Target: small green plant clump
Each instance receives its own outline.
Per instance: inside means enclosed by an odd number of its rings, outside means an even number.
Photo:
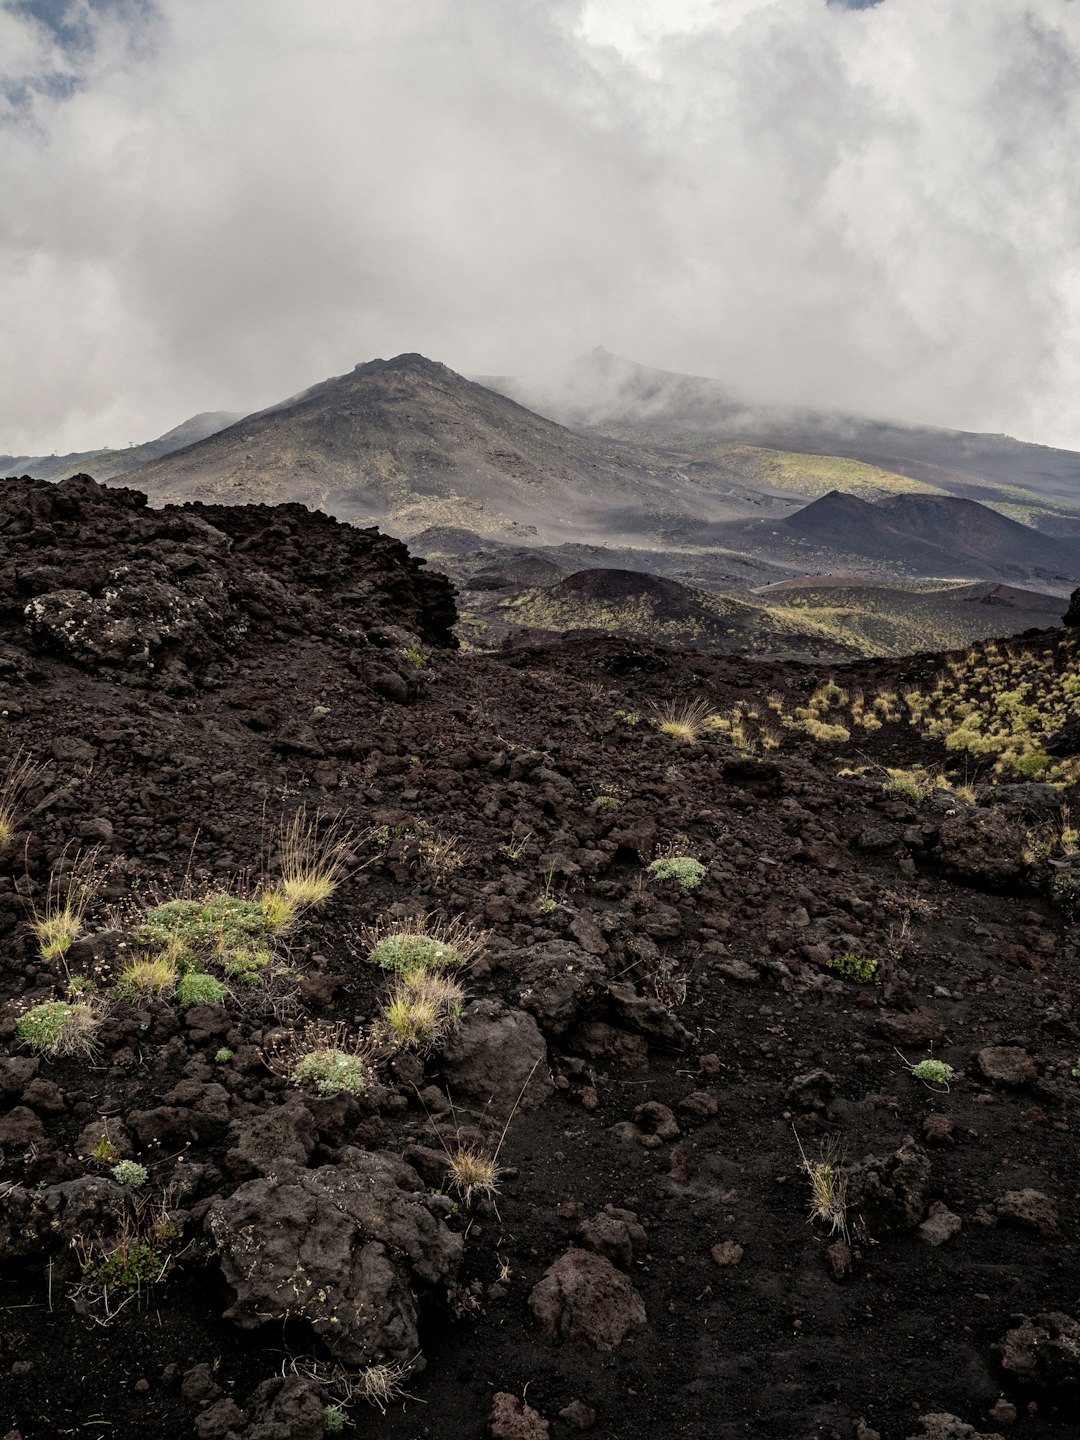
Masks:
[[[166,955],[137,959],[129,964],[117,979],[113,992],[119,1000],[136,1000],[141,998],[162,997],[168,994],[175,988],[178,977],[177,969]]]
[[[233,969],[257,966],[266,961],[263,957],[270,930],[260,903],[221,892],[202,899],[174,899],[152,909],[134,933],[136,943],[160,947],[162,953],[181,974],[198,969],[200,964],[228,961]]]
[[[228,1064],[234,1057],[234,1051],[227,1047],[223,1046],[217,1050],[213,1058],[215,1063],[220,1064]]]
[[[846,952],[832,957],[826,962],[830,968],[836,971],[845,978],[860,983],[869,983],[874,981],[877,975],[878,963],[876,958],[854,952]]]
[[[423,1050],[432,1045],[459,1018],[466,993],[452,977],[436,972],[413,970],[401,976],[383,1007],[382,1016],[390,1043],[403,1048]]]
[[[339,1404],[327,1404],[324,1408],[324,1414],[323,1419],[325,1434],[337,1434],[342,1432],[349,1423],[347,1413]]]
[[[228,988],[213,976],[205,972],[193,970],[181,976],[176,986],[176,1000],[182,1009],[187,1009],[196,1005],[212,1005],[221,1004],[229,995]]]
[[[595,803],[597,810],[604,811],[614,811],[621,807],[622,802],[618,797],[611,795],[603,794],[597,796]]]
[[[146,1184],[149,1177],[148,1170],[142,1165],[132,1160],[122,1160],[112,1166],[111,1172],[113,1177],[119,1184],[132,1189],[137,1189]]]
[[[33,1007],[16,1021],[16,1033],[31,1049],[51,1057],[93,1054],[96,1047],[96,1033],[101,1020],[89,1003],[71,1003],[57,1000],[44,1002]]]
[[[111,1166],[115,1165],[120,1158],[120,1154],[116,1146],[110,1137],[106,1126],[104,1133],[99,1137],[90,1150],[90,1158],[99,1164]]]
[[[661,881],[674,880],[685,890],[691,890],[699,887],[705,875],[707,867],[693,857],[677,855],[658,858],[648,866],[648,872],[653,878]]]
[[[460,919],[444,924],[421,917],[396,924],[390,923],[378,926],[369,935],[369,960],[380,968],[402,974],[419,971],[430,972],[465,968],[480,954],[486,942],[486,935]]]
[[[955,1069],[946,1062],[930,1058],[909,1066],[910,1072],[915,1078],[929,1085],[938,1085],[947,1087],[949,1083],[955,1076]]]
[[[429,656],[415,647],[410,646],[404,649],[403,654],[407,662],[421,669],[428,664]]]
[[[292,1067],[291,1077],[294,1084],[312,1083],[320,1094],[327,1095],[342,1093],[356,1094],[363,1091],[367,1082],[366,1068],[360,1057],[334,1048],[319,1048],[301,1057]]]
[[[106,1292],[113,1290],[135,1292],[162,1281],[171,1265],[181,1236],[164,1208],[151,1216],[136,1199],[136,1215],[126,1220],[118,1239],[107,1247],[97,1242],[75,1246],[81,1262],[83,1282],[94,1290]]]
[[[1072,1071],[1073,1076],[1078,1079],[1080,1079],[1080,1057],[1078,1057],[1077,1062],[1075,1066]]]

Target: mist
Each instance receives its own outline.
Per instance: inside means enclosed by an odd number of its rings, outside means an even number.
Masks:
[[[858,7],[812,0],[484,0],[319,0],[0,0],[0,452],[37,454],[148,439],[198,410],[252,411],[372,357],[416,350],[468,374],[547,374],[596,344],[658,368],[715,377],[750,402],[810,406],[979,430],[1080,448],[1080,186],[1080,6],[1068,0],[892,0]]]

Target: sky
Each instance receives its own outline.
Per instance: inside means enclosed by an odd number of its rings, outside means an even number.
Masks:
[[[0,0],[0,453],[39,454],[148,440],[201,409],[253,410],[375,357],[417,350],[466,374],[530,374],[599,345],[648,365],[720,378],[748,398],[994,432],[1080,449],[1080,0],[458,0]]]

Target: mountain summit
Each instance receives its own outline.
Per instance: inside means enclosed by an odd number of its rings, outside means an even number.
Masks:
[[[401,536],[435,525],[461,525],[479,533],[519,538],[579,538],[582,533],[650,535],[664,515],[721,517],[732,483],[718,467],[702,466],[689,497],[679,463],[661,451],[600,437],[578,435],[422,355],[410,353],[357,365],[351,373],[326,380],[280,404],[250,416],[214,436],[134,471],[125,480],[156,499],[195,499],[231,503],[298,501],[357,523],[382,523]]]

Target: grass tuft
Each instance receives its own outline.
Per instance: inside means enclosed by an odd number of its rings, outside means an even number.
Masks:
[[[701,698],[690,702],[670,702],[666,707],[655,710],[654,724],[661,733],[681,743],[692,745],[697,743],[712,713],[709,703]]]
[[[343,830],[337,820],[324,826],[318,812],[311,818],[302,806],[287,824],[283,822],[279,836],[279,879],[264,888],[261,897],[265,919],[272,928],[287,929],[299,910],[321,907],[332,898],[347,873],[351,860],[350,846],[353,839],[352,830]]]
[[[97,1032],[101,1023],[101,1017],[97,1009],[89,1003],[70,1003],[62,1001],[47,1001],[35,1006],[20,1016],[16,1023],[16,1034],[33,1050],[49,1057],[78,1056],[93,1057],[98,1051]]]
[[[487,933],[458,918],[446,924],[421,916],[401,922],[384,922],[375,927],[367,936],[370,961],[382,968],[404,974],[416,971],[456,970],[466,968],[481,954],[487,943]]]
[[[0,775],[0,844],[7,844],[15,838],[19,827],[23,802],[27,793],[44,773],[44,766],[34,761],[31,756],[20,751],[14,755]]]
[[[40,911],[34,908],[31,928],[38,942],[39,952],[43,961],[50,963],[61,960],[82,933],[85,914],[99,887],[97,868],[100,851],[98,846],[84,852],[76,852],[69,865],[54,870],[49,878],[44,909]]]

